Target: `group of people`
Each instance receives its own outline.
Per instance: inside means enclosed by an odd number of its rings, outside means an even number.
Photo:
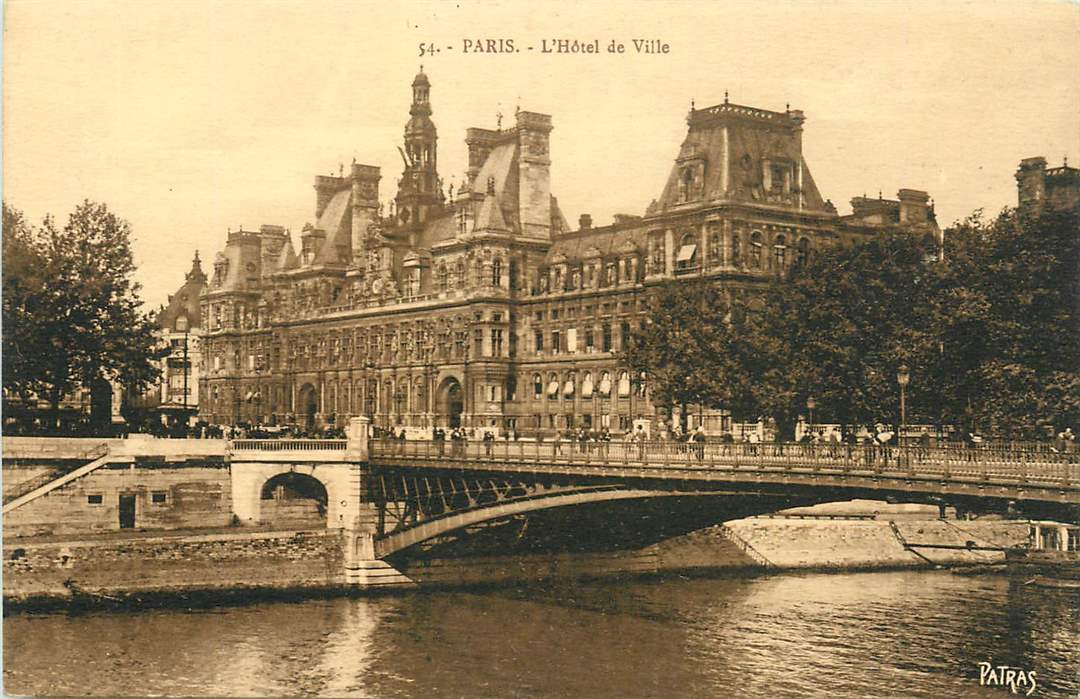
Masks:
[[[598,430],[582,427],[576,430],[570,429],[565,431],[557,430],[554,435],[552,441],[553,454],[562,454],[564,442],[568,444],[568,448],[573,451],[576,442],[578,452],[588,454],[595,450],[607,451],[607,446],[612,440],[609,428]]]

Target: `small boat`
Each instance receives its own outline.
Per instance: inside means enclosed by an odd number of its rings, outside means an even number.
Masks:
[[[1040,578],[1080,580],[1080,526],[1056,522],[1042,521],[1031,521],[1029,525],[1029,541],[1023,546],[1008,549],[1005,553],[1005,562],[1011,573],[1034,579]]]
[[[63,586],[68,589],[71,594],[73,603],[80,604],[91,604],[114,603],[125,602],[124,598],[93,591],[80,587],[73,581],[69,579],[63,582]]]
[[[1073,589],[1080,590],[1080,580],[1066,579],[1057,578],[1042,576],[1036,576],[1024,582],[1024,585],[1032,585],[1040,587],[1045,587],[1063,589]]]

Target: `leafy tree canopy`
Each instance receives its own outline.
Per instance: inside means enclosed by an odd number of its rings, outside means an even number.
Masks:
[[[115,380],[134,391],[142,391],[158,377],[155,362],[162,354],[155,346],[156,327],[151,314],[142,311],[138,284],[132,280],[133,266],[129,224],[108,210],[105,205],[85,201],[76,208],[62,228],[49,216],[37,228],[27,224],[21,213],[4,204],[4,389],[25,396],[30,392],[48,398],[55,412],[63,395],[80,385],[93,387],[105,380]]]

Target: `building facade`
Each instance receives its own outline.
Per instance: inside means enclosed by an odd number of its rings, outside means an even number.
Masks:
[[[1063,211],[1080,210],[1080,169],[1069,167],[1066,160],[1058,168],[1048,168],[1046,158],[1039,156],[1022,160],[1015,175],[1018,189],[1018,210],[1022,216],[1036,216],[1046,209]]]
[[[855,197],[852,214],[842,215],[820,194],[802,152],[804,114],[794,109],[778,112],[724,103],[688,113],[688,130],[663,190],[642,215],[617,215],[611,224],[597,227],[587,214],[571,229],[549,188],[551,116],[519,110],[512,128],[467,128],[468,163],[462,187],[445,191],[439,173],[430,81],[422,72],[412,81],[412,102],[400,149],[405,167],[388,207],[379,206],[380,168],[354,163],[348,174],[315,177],[315,223],[303,226],[298,251],[280,225],[230,232],[201,299],[203,327],[200,412],[213,423],[257,422],[319,427],[364,413],[383,426],[405,426],[412,435],[459,424],[529,435],[581,427],[627,431],[635,419],[655,416],[646,381],[637,381],[615,358],[642,322],[650,286],[672,279],[711,278],[720,282],[734,304],[754,308],[763,283],[821,249],[902,228],[941,240],[927,193],[904,188],[896,200]],[[727,428],[723,412],[702,414],[710,431]]]

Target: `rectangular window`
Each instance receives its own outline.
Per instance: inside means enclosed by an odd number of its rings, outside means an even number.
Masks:
[[[593,416],[590,414],[583,414],[582,418],[583,422],[583,426],[588,429],[592,429],[593,425]]]
[[[560,331],[552,331],[552,352],[556,354],[560,352],[562,347],[561,342],[561,335]]]
[[[585,333],[585,351],[590,352],[595,349],[594,338],[594,333],[592,329],[588,329]]]
[[[576,328],[571,328],[567,330],[567,348],[570,353],[573,353],[577,352],[577,332]]]
[[[87,496],[87,503],[93,505],[101,505],[103,502],[103,496],[100,494],[91,494]]]
[[[603,352],[610,352],[612,349],[612,333],[611,326],[607,324],[602,326],[602,346],[601,348]]]
[[[535,314],[535,320],[538,321],[543,321],[546,314],[542,311],[536,311]]]
[[[503,329],[491,329],[491,336],[492,356],[499,357],[503,354]]]
[[[621,349],[625,350],[629,347],[630,341],[630,323],[623,321],[620,326],[620,345]]]
[[[560,312],[559,309],[553,309],[551,312],[551,316],[552,320],[557,320],[559,317]]]
[[[535,351],[538,353],[542,352],[544,348],[544,336],[542,331],[538,330],[534,334],[535,340]]]
[[[162,504],[166,503],[166,492],[162,491],[155,491],[151,493],[151,502],[154,504]]]

